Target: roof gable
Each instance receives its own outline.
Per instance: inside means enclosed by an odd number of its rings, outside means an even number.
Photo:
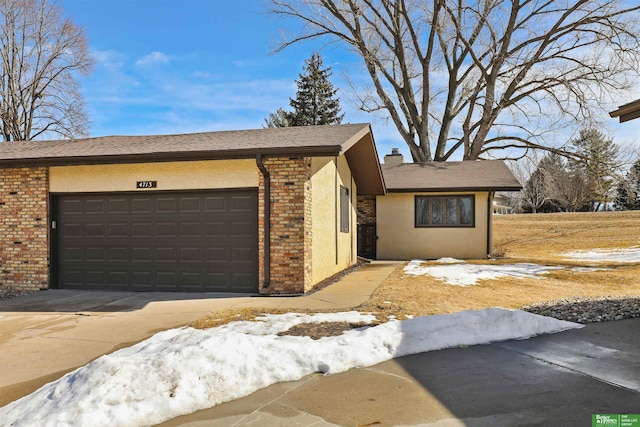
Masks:
[[[523,187],[502,160],[483,160],[481,161],[446,162],[434,162],[421,164],[415,163],[406,163],[394,165],[382,164],[382,170],[388,192],[441,192],[464,191],[518,191]]]

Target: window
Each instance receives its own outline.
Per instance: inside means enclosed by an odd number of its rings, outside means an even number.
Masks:
[[[340,232],[349,232],[350,206],[349,189],[343,186],[340,186]]]
[[[460,195],[456,196],[415,196],[415,227],[474,227],[474,212],[475,198],[473,195],[465,196]]]

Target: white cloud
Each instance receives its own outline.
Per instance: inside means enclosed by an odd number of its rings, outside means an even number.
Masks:
[[[158,51],[154,51],[136,61],[136,66],[147,66],[157,64],[165,64],[169,62],[169,57],[163,53]]]

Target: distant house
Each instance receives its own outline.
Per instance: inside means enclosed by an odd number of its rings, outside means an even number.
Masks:
[[[635,119],[640,118],[640,99],[628,103],[621,106],[616,110],[609,113],[612,118],[619,117],[620,123],[628,121]]]
[[[369,124],[344,125],[283,128],[149,136],[114,136],[73,140],[13,142],[0,145],[0,285],[34,290],[48,288],[153,291],[242,292],[256,294],[301,294],[356,263],[359,253],[381,259],[435,258],[445,256],[477,259],[491,254],[492,203],[495,192],[519,189],[517,181],[501,161],[438,163],[426,165],[404,164],[400,155],[385,156],[385,164],[380,164]]]
[[[494,196],[493,205],[493,213],[501,215],[509,214],[513,213],[513,208],[510,204],[510,200],[508,196],[497,192]]]

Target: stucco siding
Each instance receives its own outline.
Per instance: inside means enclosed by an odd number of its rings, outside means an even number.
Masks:
[[[473,193],[463,192],[455,195],[468,194],[475,194],[475,227],[443,227],[415,228],[414,223],[414,200],[416,195],[443,196],[451,193],[389,193],[384,196],[377,196],[377,258],[393,260],[428,259],[437,259],[445,256],[464,259],[487,258],[487,229],[488,193],[484,192]]]
[[[353,265],[356,261],[356,201],[357,189],[347,162],[343,155],[337,158],[330,157],[320,157],[312,159],[312,236],[312,283],[316,284],[330,276]],[[349,232],[340,231],[340,186],[346,187],[349,191],[350,202],[349,211]]]
[[[50,193],[95,192],[146,191],[150,190],[136,189],[136,181],[157,181],[157,188],[151,190],[215,189],[234,188],[258,187],[259,173],[255,160],[237,159],[239,160],[225,160],[182,162],[168,162],[137,164],[126,164],[75,166],[60,166],[50,167]]]

